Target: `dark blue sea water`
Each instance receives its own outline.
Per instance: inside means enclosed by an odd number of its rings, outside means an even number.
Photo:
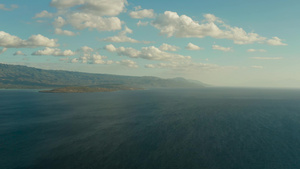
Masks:
[[[35,90],[0,90],[0,169],[300,169],[300,90],[260,89],[204,88],[206,89],[178,89],[160,90],[126,91],[103,93],[73,93],[65,94],[39,93]]]

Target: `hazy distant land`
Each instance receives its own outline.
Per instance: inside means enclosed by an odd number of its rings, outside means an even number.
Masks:
[[[41,91],[44,92],[58,93],[63,92],[67,93],[72,92],[104,92],[122,90],[137,90],[151,88],[199,88],[209,86],[199,81],[193,81],[187,80],[183,78],[163,79],[162,78],[146,76],[142,77],[130,76],[125,76],[105,74],[99,74],[76,72],[56,70],[46,70],[23,66],[14,65],[0,64],[0,88],[5,89],[53,89],[51,90]]]
[[[46,93],[82,93],[99,92],[109,92],[123,90],[142,90],[142,88],[130,88],[126,87],[110,88],[92,87],[82,87],[78,86],[80,87],[67,87],[57,88],[49,90],[42,90],[39,92]]]

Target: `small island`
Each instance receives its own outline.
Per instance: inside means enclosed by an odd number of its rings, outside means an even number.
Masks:
[[[67,87],[57,88],[49,90],[42,90],[38,92],[47,93],[83,93],[100,92],[110,92],[124,90],[142,90],[141,88],[119,87],[111,88],[95,87],[77,86],[73,87]]]

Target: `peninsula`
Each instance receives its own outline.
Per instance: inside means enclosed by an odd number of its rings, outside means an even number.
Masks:
[[[104,92],[122,90],[138,90],[152,88],[199,88],[207,86],[207,85],[198,81],[193,81],[187,80],[183,78],[179,78],[165,79],[156,77],[148,76],[136,77],[138,76],[125,76],[106,74],[100,74],[77,72],[57,70],[47,70],[24,66],[14,65],[0,64],[0,89],[53,89],[51,90],[41,91],[46,92],[57,93],[64,92],[68,93],[73,92]]]

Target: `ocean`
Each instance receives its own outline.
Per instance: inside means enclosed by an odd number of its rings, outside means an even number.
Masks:
[[[204,88],[202,89],[157,89],[134,91],[123,91],[100,93],[40,93],[36,90],[0,90],[0,169],[300,169],[300,90],[286,89],[257,89],[235,88]]]

